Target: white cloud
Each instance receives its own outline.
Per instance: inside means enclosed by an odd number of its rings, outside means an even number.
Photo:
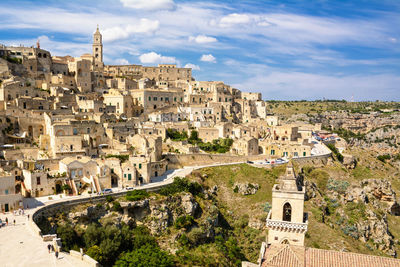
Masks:
[[[232,85],[242,90],[249,89],[253,91],[262,91],[264,99],[278,99],[283,100],[306,99],[321,99],[324,97],[328,99],[345,99],[349,100],[352,95],[359,101],[379,99],[384,100],[400,100],[395,96],[398,89],[398,84],[400,84],[400,76],[391,74],[380,74],[370,75],[366,74],[352,75],[331,75],[279,70],[275,69],[268,73],[264,72],[250,77],[244,81]]]
[[[115,27],[107,28],[102,31],[103,35],[103,38],[105,42],[109,42],[117,40],[125,39],[129,38],[132,34],[137,33],[153,33],[157,30],[159,29],[159,24],[160,24],[158,20],[151,20],[143,18],[142,18],[137,25],[135,25],[129,24],[124,27],[117,26]]]
[[[199,35],[195,37],[191,36],[189,37],[189,41],[193,41],[200,44],[209,43],[217,42],[217,40],[216,38],[204,35]]]
[[[233,25],[240,24],[245,24],[250,22],[250,18],[249,16],[245,14],[241,14],[233,13],[234,14],[230,14],[221,18],[220,22],[220,26],[223,27],[229,27]]]
[[[175,5],[173,0],[120,0],[124,7],[126,7],[136,9],[152,10],[167,9],[172,9]]]
[[[139,56],[139,59],[141,63],[153,63],[164,64],[172,64],[177,62],[175,57],[171,57],[163,56],[154,52],[149,52],[151,53],[146,53]]]
[[[116,64],[121,65],[129,65],[129,61],[125,59],[121,58],[117,59],[115,61]]]
[[[200,70],[200,67],[197,65],[191,63],[187,63],[184,67],[185,68],[191,68],[193,70]]]
[[[211,54],[203,54],[200,59],[202,61],[207,62],[216,63],[216,58]]]

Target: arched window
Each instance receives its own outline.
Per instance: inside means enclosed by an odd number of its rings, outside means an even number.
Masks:
[[[289,203],[285,203],[283,207],[283,221],[286,221],[290,222],[291,220],[292,209],[290,204]]]
[[[280,243],[283,244],[289,244],[289,241],[286,239],[285,239]]]

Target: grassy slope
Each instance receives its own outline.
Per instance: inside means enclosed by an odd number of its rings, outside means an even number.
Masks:
[[[324,111],[352,110],[356,111],[357,110],[363,111],[368,107],[372,109],[378,108],[382,109],[389,108],[399,108],[400,104],[396,102],[388,102],[390,103],[382,102],[320,102],[298,101],[280,101],[278,102],[267,102],[269,109],[272,110],[275,114],[280,115],[285,117],[289,117],[295,114],[311,114],[320,113]]]
[[[227,216],[228,220],[246,220],[248,217],[264,221],[266,217],[266,212],[264,212],[262,206],[266,201],[271,202],[271,190],[276,178],[284,172],[285,165],[269,170],[252,167],[246,164],[208,168],[203,169],[192,175],[191,178],[201,182],[200,175],[207,174],[208,178],[202,182],[210,187],[216,185],[219,187],[217,199],[220,207]],[[371,154],[364,151],[356,150],[348,152],[357,157],[360,162],[355,170],[346,170],[341,164],[336,161],[331,165],[316,169],[306,178],[323,187],[329,177],[348,181],[351,184],[358,184],[363,179],[375,178],[380,179],[385,178],[391,180],[394,191],[399,191],[400,187],[398,172],[396,169],[388,164],[384,164],[379,161]],[[310,247],[329,249],[342,250],[375,255],[383,255],[382,251],[370,250],[365,244],[346,235],[340,229],[340,225],[333,228],[327,223],[323,223],[318,220],[320,213],[318,206],[314,201],[307,201],[305,204],[306,211],[309,212],[309,229],[306,239],[306,245]],[[237,232],[237,237],[247,258],[254,261],[257,257],[261,241],[265,240],[266,231],[254,230],[251,234],[248,226],[245,229]],[[259,191],[254,195],[250,196],[243,196],[233,192],[232,186],[236,182],[251,182],[258,183],[261,187]],[[400,217],[388,216],[389,228],[396,239],[400,239]],[[295,166],[299,170],[304,166]],[[258,242],[252,242],[253,237]]]

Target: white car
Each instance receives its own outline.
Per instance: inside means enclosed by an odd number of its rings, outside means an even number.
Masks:
[[[112,189],[108,189],[110,188],[106,189],[103,189],[102,192],[104,194],[108,194],[112,193]]]

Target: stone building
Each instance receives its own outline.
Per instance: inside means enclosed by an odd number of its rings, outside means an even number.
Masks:
[[[93,44],[92,46],[93,50],[92,55],[94,59],[94,66],[100,68],[101,68],[104,66],[103,61],[103,51],[102,36],[99,30],[99,29],[98,25],[95,34],[94,32],[93,39]]]
[[[257,264],[246,262],[242,262],[242,267],[343,267],[355,267],[400,266],[400,260],[392,258],[360,254],[348,252],[311,248],[304,246],[304,242],[305,234],[308,228],[307,213],[304,212],[304,204],[305,188],[297,179],[292,166],[288,164],[285,175],[279,178],[279,184],[275,184],[272,190],[272,208],[268,215],[266,222],[266,226],[269,230],[267,240],[261,244],[260,256]]]
[[[279,184],[275,184],[272,190],[272,208],[268,215],[266,223],[268,230],[267,245],[278,244],[290,244],[298,246],[303,246],[304,244],[305,232],[307,231],[308,223],[308,217],[307,213],[304,213],[304,203],[305,187],[299,184],[292,165],[289,163],[287,167],[286,172],[283,176],[279,178]]]
[[[253,137],[242,137],[244,138],[234,140],[231,150],[234,154],[247,156],[254,155],[258,155],[259,153],[258,139],[257,139]]]
[[[18,209],[23,207],[22,202],[22,195],[15,192],[15,176],[8,173],[1,173],[0,176],[0,212],[9,212],[9,211]]]

